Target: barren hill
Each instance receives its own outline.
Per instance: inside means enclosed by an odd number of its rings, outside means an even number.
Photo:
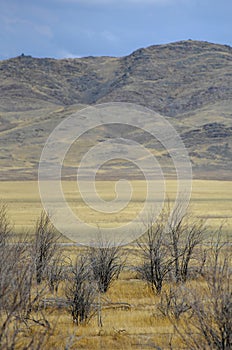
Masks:
[[[232,47],[190,40],[164,45],[159,45],[140,49],[125,57],[92,57],[58,60],[47,58],[39,59],[24,55],[0,62],[0,141],[1,151],[0,158],[0,180],[15,179],[36,179],[38,162],[45,140],[56,125],[64,118],[84,105],[115,101],[130,102],[143,105],[165,115],[180,133],[191,157],[195,177],[202,178],[231,179],[232,155]],[[71,161],[66,164],[64,173],[69,177],[74,166]],[[166,162],[167,156],[164,152],[159,154],[161,164]],[[94,141],[105,138],[101,130]],[[150,142],[144,139],[140,141],[154,149]],[[124,164],[125,172],[130,169],[130,164]]]

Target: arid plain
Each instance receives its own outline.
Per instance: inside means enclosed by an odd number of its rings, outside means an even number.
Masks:
[[[228,349],[232,346],[231,301],[232,179],[231,174],[232,156],[231,91],[232,83],[232,47],[197,41],[188,40],[140,49],[124,57],[91,57],[71,59],[40,59],[23,55],[0,62],[0,150],[0,202],[7,205],[0,208],[1,239],[0,292],[0,349],[9,350],[51,350],[103,349],[107,350],[178,349]],[[46,217],[42,215],[41,228],[38,224],[42,209],[37,178],[41,152],[49,135],[60,122],[87,106],[92,106],[107,102],[122,102],[144,106],[163,115],[178,132],[188,152],[193,170],[193,179],[189,208],[194,220],[203,220],[205,226],[179,223],[171,227],[167,237],[162,225],[151,225],[145,238],[121,248],[111,260],[120,266],[121,260],[124,268],[114,275],[106,292],[100,292],[99,277],[93,276],[93,269],[101,265],[100,274],[104,271],[106,259],[102,259],[100,264],[96,264],[87,248],[73,245],[65,233],[59,239],[59,245],[55,245],[57,232],[53,232]],[[126,208],[114,214],[105,214],[89,209],[82,200],[76,181],[76,165],[85,152],[91,147],[115,137],[131,139],[140,143],[152,152],[160,164],[165,176],[165,199],[173,204],[177,190],[173,167],[168,150],[140,130],[117,126],[115,131],[110,126],[96,128],[95,133],[90,130],[71,148],[63,167],[64,180],[62,184],[64,196],[74,213],[82,220],[100,229],[120,226],[133,219],[140,212],[146,197],[146,183],[129,163],[118,159],[108,163],[109,176],[95,183],[98,195],[108,203],[117,197],[114,178],[116,171],[130,182],[132,190],[131,200]],[[157,197],[151,198],[150,203],[154,207],[160,202],[159,187],[157,183]],[[85,277],[79,286],[79,269],[83,260]],[[180,278],[175,267],[184,270],[187,265],[188,273]],[[162,291],[156,289],[156,282],[162,280]],[[146,223],[147,217],[142,217],[140,224]],[[28,242],[24,245],[20,243],[26,236]],[[175,242],[179,250],[175,256]],[[75,240],[80,243],[78,233]],[[96,252],[101,255],[103,248]],[[111,254],[112,249],[105,252]]]
[[[189,209],[195,217],[205,219],[209,230],[214,230],[224,222],[224,231],[231,232],[232,226],[232,181],[221,181],[193,180],[191,195],[189,203]],[[28,232],[32,233],[36,221],[40,214],[42,207],[39,192],[38,181],[2,181],[0,184],[1,199],[7,204],[11,218],[15,226],[15,230],[18,234]],[[108,214],[108,217],[103,213],[96,212],[88,208],[81,198],[78,188],[77,183],[73,181],[64,181],[62,184],[64,191],[64,195],[71,208],[80,218],[93,225],[97,223],[103,227],[111,226],[113,227],[123,224],[133,218],[141,211],[146,195],[146,182],[132,179],[131,183],[133,191],[132,200],[126,208],[120,212],[115,214]],[[107,201],[115,199],[115,181],[96,181],[96,188],[100,197]],[[166,180],[166,197],[173,201],[176,196],[176,180]],[[154,207],[156,204],[156,198],[154,198]]]

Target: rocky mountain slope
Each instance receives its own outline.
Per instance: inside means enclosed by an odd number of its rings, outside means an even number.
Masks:
[[[231,179],[232,159],[232,47],[190,40],[164,45],[158,45],[140,49],[125,57],[92,57],[58,60],[47,58],[39,59],[24,55],[0,62],[0,169],[0,179],[36,179],[38,162],[45,140],[56,125],[67,116],[85,105],[116,101],[136,103],[152,109],[167,117],[179,132],[189,152],[193,166],[194,176],[200,178]],[[64,176],[71,176],[74,166],[70,157],[64,168]],[[159,150],[159,161],[165,165],[169,155]],[[107,130],[95,134],[94,142],[104,139]],[[129,164],[124,164],[124,170],[133,177]],[[155,147],[144,138],[143,143],[155,151]],[[89,145],[93,142],[86,138],[84,145]],[[170,170],[167,165],[166,173]]]

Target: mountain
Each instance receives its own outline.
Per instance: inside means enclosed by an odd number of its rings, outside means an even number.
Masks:
[[[232,159],[232,47],[205,42],[188,40],[164,45],[157,45],[140,49],[125,57],[90,57],[71,59],[34,58],[30,56],[21,56],[0,62],[0,144],[1,148],[0,161],[0,180],[36,179],[38,163],[43,146],[49,134],[59,122],[83,106],[115,101],[136,103],[147,107],[167,117],[168,121],[176,128],[183,140],[191,158],[194,178],[231,179]],[[172,173],[167,163],[168,156],[164,150],[157,150],[150,140],[133,131],[134,137],[156,153],[167,174]],[[108,130],[101,130],[92,138],[86,137],[82,146],[88,146],[113,134]],[[66,162],[63,176],[70,177],[75,166],[70,157]],[[121,164],[126,174],[130,169],[130,164]],[[126,132],[121,132],[120,136],[126,136]]]

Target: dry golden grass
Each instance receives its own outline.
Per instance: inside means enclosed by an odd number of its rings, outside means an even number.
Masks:
[[[227,231],[232,231],[232,181],[212,181],[194,180],[193,183],[190,205],[194,215],[207,219],[207,224],[214,228],[219,226],[222,220],[226,221]],[[42,209],[39,194],[38,183],[34,181],[20,182],[0,182],[0,199],[4,201],[8,204],[9,213],[14,223],[17,232],[21,232],[25,230],[31,231]],[[93,225],[97,222],[102,227],[117,226],[134,218],[137,213],[141,210],[146,193],[146,185],[144,181],[132,181],[133,195],[132,200],[126,209],[114,214],[100,214],[88,208],[81,199],[78,189],[75,181],[65,181],[63,185],[65,197],[73,210],[77,212],[79,217]],[[96,185],[99,195],[105,200],[112,200],[115,196],[115,182],[111,181],[104,182],[100,180]],[[173,179],[166,182],[168,196],[171,200],[175,198],[176,192],[176,183]]]
[[[96,313],[86,325],[77,326],[73,323],[71,314],[65,308],[57,309],[49,308],[42,311],[52,326],[51,334],[43,348],[45,350],[62,350],[66,349],[73,350],[81,349],[86,350],[114,350],[118,349],[133,350],[154,349],[160,347],[161,350],[169,349],[169,344],[172,340],[172,349],[185,349],[177,334],[175,333],[173,325],[168,317],[163,316],[159,310],[158,305],[161,297],[153,294],[151,290],[145,282],[137,279],[136,273],[125,269],[121,274],[119,279],[113,282],[106,294],[102,295],[101,299],[102,303],[102,320],[103,326],[99,327]],[[139,262],[139,256],[134,254],[136,249],[134,248],[123,248],[128,255],[128,264],[134,263],[135,267]],[[65,247],[64,254],[68,256],[74,261],[76,256],[80,254],[80,248],[69,247]],[[204,282],[200,278],[196,281],[192,281],[188,282],[189,287],[194,286],[200,290],[204,286]],[[58,295],[60,297],[64,296],[64,289],[65,285],[60,285]],[[23,338],[17,349],[21,350],[25,341]],[[170,286],[164,284],[163,291]],[[35,325],[34,331],[37,335],[38,330]],[[53,297],[50,293],[46,297]]]
[[[119,349],[153,349],[158,346],[163,349],[167,349],[171,338],[174,349],[181,349],[182,345],[178,338],[174,333],[173,326],[168,318],[164,316],[158,311],[157,306],[160,300],[160,296],[155,296],[144,282],[136,279],[136,273],[129,271],[124,271],[121,275],[119,280],[115,281],[109,290],[102,298],[102,315],[103,327],[99,329],[96,314],[88,324],[77,327],[72,321],[71,315],[64,309],[45,310],[51,323],[55,328],[44,349],[64,349],[70,343],[70,350],[83,349],[104,349],[108,350]],[[194,180],[191,201],[191,207],[195,216],[206,218],[209,225],[214,228],[218,227],[222,220],[227,220],[227,230],[231,235],[232,227],[232,182],[206,181]],[[0,198],[8,204],[9,213],[15,224],[16,231],[21,233],[24,229],[31,231],[42,209],[40,201],[37,182],[0,182]],[[75,182],[65,182],[63,186],[66,197],[71,206],[75,204],[76,208],[80,211],[85,219],[94,221],[96,217],[92,216],[81,201]],[[131,181],[135,189],[133,200],[127,212],[122,214],[118,217],[111,218],[111,222],[124,222],[126,218],[134,215],[135,208],[139,207],[144,198],[145,184],[140,181]],[[106,200],[111,200],[115,195],[113,182],[97,182],[98,193]],[[140,262],[136,247],[127,247],[124,253],[129,255],[127,262],[128,265]],[[79,252],[79,248],[66,246],[63,252],[73,260]],[[169,180],[167,184],[169,198],[174,199],[176,191],[176,182]],[[113,303],[126,303],[131,305],[127,308],[121,308]],[[102,215],[102,223],[106,226],[109,219]],[[61,297],[63,292],[61,287],[59,293]],[[199,286],[199,281],[193,282]]]
[[[64,349],[67,344],[71,345],[68,349],[72,350],[81,349],[91,350],[96,349],[103,349],[107,350],[122,349],[128,350],[137,349],[170,349],[169,345],[172,344],[172,349],[186,349],[186,345],[183,344],[171,321],[159,311],[158,306],[161,297],[152,293],[145,282],[135,279],[133,273],[129,272],[123,272],[118,280],[114,282],[106,294],[101,297],[102,303],[102,318],[103,326],[99,328],[96,315],[92,318],[88,324],[77,327],[72,321],[71,316],[66,310],[53,310],[48,318],[51,324],[55,325],[55,329],[51,335],[45,349]],[[201,289],[205,288],[205,281],[200,278],[197,280],[189,280],[185,286],[191,290],[191,288],[198,289],[200,297],[201,293]],[[178,327],[180,330],[184,329],[186,320],[184,315],[183,319],[178,321]],[[127,303],[131,306],[127,308],[115,307],[115,303]],[[169,288],[169,285],[164,284],[163,290]]]
[[[77,327],[72,321],[71,315],[67,311],[55,310],[48,318],[51,323],[55,326],[55,330],[50,338],[46,348],[51,349],[64,349],[66,344],[70,341],[70,349],[126,349],[154,349],[154,346],[159,346],[163,349],[167,348],[170,338],[173,333],[173,327],[168,319],[157,312],[157,307],[160,297],[154,296],[148,287],[144,282],[134,279],[128,280],[123,277],[129,277],[122,274],[119,280],[115,282],[106,294],[102,298],[102,317],[103,327],[98,327],[97,316],[93,317],[88,324]],[[130,309],[117,307],[115,308],[114,303],[130,303]]]
[[[65,350],[63,349],[75,350],[79,349],[92,350],[97,349],[102,350],[126,349],[124,350],[145,349],[152,349],[160,347],[162,350],[167,349],[172,338],[172,344],[174,349],[181,349],[182,343],[175,334],[173,326],[169,319],[161,314],[157,307],[160,300],[160,296],[154,294],[145,282],[137,279],[136,273],[125,269],[121,274],[118,280],[114,281],[107,293],[101,296],[102,310],[102,320],[103,326],[99,328],[97,314],[94,315],[87,324],[78,326],[72,321],[72,316],[65,307],[60,309],[51,307],[44,309],[43,312],[51,326],[51,332],[43,347],[44,350]],[[75,248],[67,247],[64,253],[70,256],[74,260],[75,256],[83,252],[83,248]],[[64,297],[65,282],[59,286],[58,297]],[[128,252],[128,261],[136,261],[133,252],[130,248]],[[18,344],[18,349],[21,350],[28,339],[23,337]],[[37,325],[30,331],[39,337]],[[46,297],[54,297],[52,294],[48,293]],[[164,290],[169,286],[164,285]]]
[[[137,279],[136,273],[130,270],[124,270],[120,275],[119,279],[114,282],[106,293],[101,296],[102,309],[101,313],[103,326],[99,328],[97,314],[95,314],[87,324],[78,326],[73,323],[71,315],[67,309],[58,309],[48,308],[43,311],[52,326],[51,334],[48,340],[44,346],[44,350],[62,350],[66,348],[70,350],[83,349],[88,350],[101,349],[106,350],[123,349],[127,350],[144,349],[169,349],[170,341],[173,349],[186,349],[177,333],[176,333],[173,325],[169,318],[163,315],[159,310],[158,305],[161,299],[161,295],[155,295],[144,281]],[[195,280],[190,280],[185,284],[188,289],[197,289],[201,296],[201,290],[206,287],[206,282],[202,277]],[[83,252],[83,248],[75,248],[67,247],[65,251],[74,261],[75,256]],[[134,248],[123,248],[128,256],[128,261],[136,263],[134,253]],[[64,296],[65,283],[59,286],[58,297]],[[170,285],[165,283],[163,287],[163,292],[169,289]],[[179,321],[180,330],[183,327],[181,322],[185,322],[185,317]],[[47,296],[52,298],[52,294]]]

